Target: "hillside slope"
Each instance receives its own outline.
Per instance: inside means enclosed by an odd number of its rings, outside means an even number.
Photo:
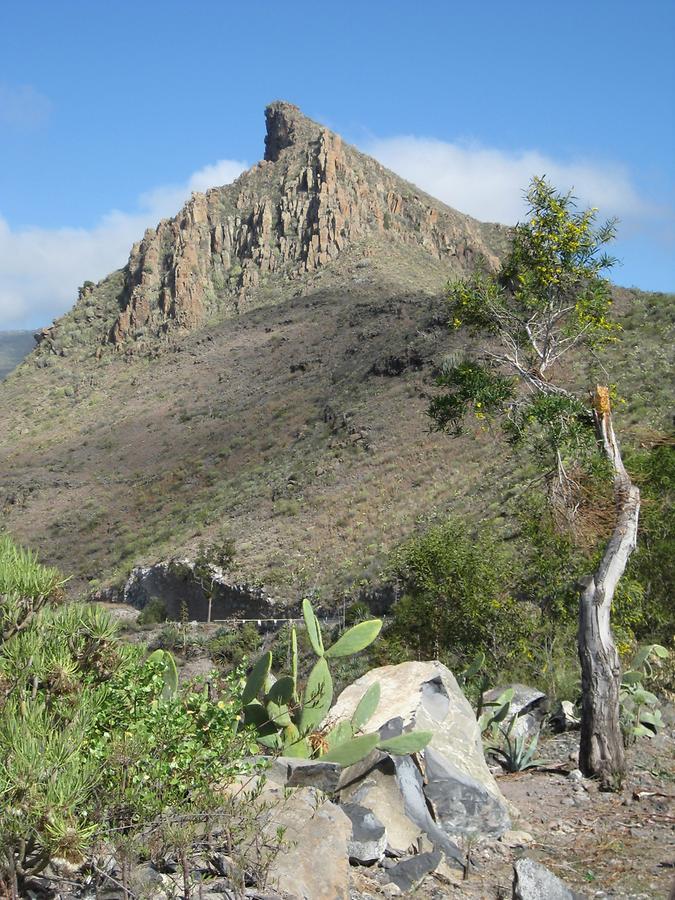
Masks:
[[[72,588],[123,577],[131,566],[231,536],[236,540],[239,577],[261,582],[281,599],[315,588],[330,596],[376,574],[388,551],[425,520],[452,510],[478,518],[503,513],[504,498],[527,474],[527,460],[511,461],[498,435],[485,432],[455,440],[429,432],[424,412],[434,373],[459,344],[446,328],[442,294],[447,278],[469,270],[481,259],[494,266],[509,244],[507,228],[481,224],[432,199],[281,102],[267,109],[266,159],[229,186],[194,196],[175,219],[162,222],[133,247],[128,266],[96,285],[85,284],[72,311],[43,333],[39,347],[0,387],[1,507],[7,528],[75,576]],[[669,401],[668,366],[672,335],[672,297],[617,291],[618,308],[627,324],[624,342],[605,360],[629,399],[618,428],[661,424]],[[594,375],[580,360],[569,378],[589,380]]]

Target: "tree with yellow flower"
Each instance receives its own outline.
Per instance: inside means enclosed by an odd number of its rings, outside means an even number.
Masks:
[[[449,324],[454,329],[465,328],[484,339],[479,356],[449,367],[438,380],[443,390],[430,404],[429,413],[436,428],[459,433],[467,414],[483,419],[498,416],[512,442],[528,442],[548,476],[550,499],[557,511],[571,520],[575,511],[575,481],[570,475],[570,466],[600,451],[611,467],[616,503],[616,521],[597,570],[581,584],[578,642],[582,674],[582,708],[580,768],[611,786],[624,773],[624,750],[619,718],[620,659],[611,634],[610,615],[614,592],[636,542],[640,496],[624,467],[613,428],[609,389],[599,384],[589,396],[581,396],[560,383],[559,361],[576,349],[592,350],[616,339],[620,326],[611,320],[611,288],[604,274],[615,262],[603,249],[615,237],[616,221],[596,224],[597,209],[578,211],[573,195],[559,193],[543,178],[533,178],[526,195],[529,206],[528,220],[515,227],[511,252],[497,273],[481,270],[448,286]]]

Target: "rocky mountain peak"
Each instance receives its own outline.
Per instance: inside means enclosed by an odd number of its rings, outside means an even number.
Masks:
[[[304,116],[298,107],[285,101],[275,101],[266,108],[265,113],[266,122],[265,153],[264,159],[269,162],[276,162],[284,149],[300,144],[308,144],[312,139],[316,139],[321,126]]]
[[[279,100],[266,108],[265,158],[231,184],[193,195],[176,217],[151,228],[133,248],[121,278],[124,284],[111,311],[114,316],[102,336],[103,343],[132,348],[139,342],[177,329],[192,330],[214,315],[226,318],[253,304],[271,301],[260,298],[298,293],[293,281],[309,278],[316,269],[333,266],[344,253],[387,257],[393,242],[418,259],[432,257],[451,273],[471,269],[478,255],[495,264],[507,231],[500,226],[484,225],[438,202],[346,143],[339,136],[304,116],[296,106]],[[95,306],[99,285],[85,303]]]

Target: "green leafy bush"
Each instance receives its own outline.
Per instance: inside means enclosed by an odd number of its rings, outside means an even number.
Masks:
[[[56,569],[40,564],[33,552],[17,546],[7,534],[0,534],[0,640],[6,640],[29,624],[34,614],[49,600],[57,599],[66,580]]]
[[[628,575],[637,581],[643,588],[642,608],[644,612],[643,624],[635,632],[639,639],[654,639],[668,643],[675,633],[675,605],[672,601],[672,593],[675,582],[675,441],[672,435],[654,435],[650,446],[627,453],[627,465],[641,489],[642,501],[638,547],[629,564]]]
[[[160,598],[156,597],[152,597],[145,607],[141,611],[137,619],[138,625],[153,625],[162,623],[167,620],[167,612],[165,602]]]
[[[98,839],[115,844],[176,817],[200,815],[222,803],[222,788],[251,766],[243,761],[256,747],[248,732],[239,728],[241,702],[236,681],[226,682],[220,699],[211,697],[207,691],[179,690],[171,656],[162,652],[148,656],[144,648],[119,642],[116,624],[98,606],[77,604],[45,605],[0,645],[0,876],[17,894],[26,875],[39,873],[54,855],[80,863]],[[45,573],[30,555],[16,553],[5,543],[4,585],[21,585],[21,590],[40,596],[61,581],[55,572]],[[9,557],[20,561],[12,581],[7,574]]]
[[[219,628],[215,636],[207,643],[207,650],[212,660],[221,666],[229,669],[239,665],[244,659],[259,650],[262,640],[257,628],[253,623],[245,623],[240,627]]]
[[[393,608],[393,619],[387,629],[386,638],[401,643],[418,659],[440,658],[453,662],[468,662],[479,652],[485,652],[490,665],[499,667],[522,652],[533,625],[531,614],[527,607],[514,599],[509,590],[513,575],[513,563],[511,557],[488,530],[473,534],[463,523],[451,519],[428,530],[399,549],[393,556],[391,570],[403,587],[403,595]]]
[[[639,737],[652,737],[662,728],[663,722],[658,697],[645,686],[652,680],[654,675],[669,658],[669,650],[658,644],[648,644],[639,648],[622,678],[620,693],[621,722],[625,741],[629,743]]]

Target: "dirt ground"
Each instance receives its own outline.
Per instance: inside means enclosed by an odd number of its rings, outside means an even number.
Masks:
[[[668,727],[652,740],[642,739],[628,750],[629,773],[620,793],[602,793],[592,781],[577,778],[578,732],[542,738],[540,756],[548,766],[522,773],[498,775],[498,783],[505,797],[517,808],[521,816],[513,821],[513,831],[500,840],[482,843],[471,849],[474,870],[466,881],[458,871],[446,869],[429,876],[408,896],[428,900],[450,897],[492,900],[512,897],[513,862],[523,854],[547,866],[572,889],[589,898],[632,900],[667,898],[675,879],[675,736],[673,726],[675,711],[672,707],[667,711]],[[358,868],[353,871],[353,898],[364,900],[390,895],[384,870]]]

